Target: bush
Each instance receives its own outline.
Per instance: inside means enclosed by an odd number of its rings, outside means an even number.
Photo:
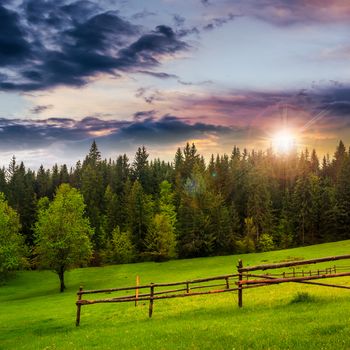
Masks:
[[[115,263],[128,263],[134,261],[135,257],[135,249],[132,243],[131,234],[129,231],[121,232],[118,225],[112,232],[112,238],[109,242],[107,248],[109,257],[107,258],[108,262]]]
[[[313,296],[306,292],[298,292],[293,298],[291,301],[291,304],[298,303],[313,302],[315,300]]]
[[[165,261],[175,257],[176,255],[176,239],[175,235],[174,228],[169,217],[163,214],[156,214],[151,224],[145,239],[145,243],[146,249],[145,255],[151,258],[156,261]]]
[[[271,235],[265,233],[261,235],[260,236],[258,242],[258,250],[262,252],[270,251],[274,249],[275,247],[273,240]]]
[[[241,253],[244,254],[248,253],[252,253],[256,251],[255,246],[254,240],[251,238],[247,236],[241,240],[237,241],[236,244],[237,253]]]

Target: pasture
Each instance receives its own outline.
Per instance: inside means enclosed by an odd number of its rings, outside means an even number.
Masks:
[[[236,273],[236,263],[241,257],[245,266],[264,263],[272,263],[296,259],[308,259],[326,256],[348,254],[350,250],[350,240],[300,248],[263,253],[169,261],[162,263],[143,263],[78,269],[68,272],[66,276],[67,291],[59,293],[57,275],[48,271],[23,271],[0,288],[0,349],[181,349],[350,349],[350,290],[339,289],[292,283],[259,288],[244,291],[242,309],[237,308],[237,292],[232,293],[155,301],[153,319],[148,318],[148,303],[141,303],[136,308],[133,303],[100,304],[83,307],[81,327],[75,327],[76,293],[81,284],[87,289],[111,288],[134,285],[136,275],[140,275],[141,283],[160,282],[171,282],[225,274]],[[350,277],[333,279],[332,282],[350,286]],[[340,261],[336,265],[347,265],[349,261]],[[320,265],[329,267],[329,263]]]

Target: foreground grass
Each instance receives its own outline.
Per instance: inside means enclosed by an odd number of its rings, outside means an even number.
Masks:
[[[136,309],[132,303],[90,305],[82,308],[81,327],[75,328],[76,292],[81,283],[85,289],[92,289],[134,285],[136,275],[141,275],[141,283],[177,281],[236,272],[237,256],[219,257],[172,261],[164,263],[145,263],[94,268],[77,269],[67,273],[66,280],[68,288],[64,294],[58,293],[58,277],[49,271],[22,272],[0,289],[0,349],[237,349],[350,349],[350,291],[291,283],[244,291],[244,307],[238,310],[236,294],[230,293],[181,299],[172,299],[155,302],[153,319],[148,319],[148,304],[140,304]],[[314,246],[266,253],[241,255],[245,265],[277,262],[288,259],[306,259],[333,255],[348,254],[350,250],[350,240]],[[331,280],[340,284],[350,284],[349,277]],[[350,265],[348,260],[336,264]]]

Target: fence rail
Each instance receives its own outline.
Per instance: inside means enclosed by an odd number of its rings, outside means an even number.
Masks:
[[[149,317],[152,317],[154,300],[156,300],[189,297],[203,295],[214,294],[237,291],[239,288],[234,284],[237,280],[238,274],[226,274],[228,275],[223,275],[184,281],[167,283],[152,283],[148,284],[117,288],[112,288],[92,290],[83,290],[82,286],[77,293],[78,297],[78,301],[76,302],[77,308],[76,325],[79,326],[80,324],[81,306],[85,305],[89,305],[101,303],[110,303],[135,302],[135,307],[139,301],[149,301]],[[82,295],[92,294],[113,293],[122,291],[135,291],[135,295],[128,295],[118,296],[111,298],[105,298],[90,300],[82,299]],[[159,290],[159,288],[170,287],[174,287],[175,286],[183,286],[182,288],[163,290]],[[143,289],[149,289],[149,293],[140,293],[138,292]],[[208,284],[204,284],[213,281],[223,281],[222,283]],[[201,289],[208,289],[210,290],[192,292],[194,290],[199,290]],[[215,287],[221,287],[221,289],[210,289]],[[247,286],[244,288],[254,288],[251,286]],[[234,288],[230,287],[230,283]]]
[[[136,307],[139,301],[149,301],[149,317],[152,317],[153,311],[154,301],[158,300],[188,297],[233,292],[237,292],[238,296],[238,307],[243,307],[243,290],[253,288],[261,287],[290,282],[337,288],[350,289],[350,286],[345,286],[313,281],[321,279],[350,276],[350,271],[338,272],[350,268],[350,266],[334,266],[312,271],[295,271],[295,266],[307,265],[340,260],[350,259],[350,255],[342,255],[315,259],[291,261],[279,263],[243,267],[242,259],[238,261],[237,269],[237,273],[183,281],[179,282],[163,283],[154,283],[139,285],[139,278],[137,275],[136,286],[90,290],[83,290],[82,286],[77,293],[78,299],[76,302],[77,309],[76,322],[76,326],[80,326],[81,310],[81,306],[103,303],[111,303],[134,302]],[[91,294],[114,293],[133,290],[134,294],[105,298],[91,300],[83,299],[83,296]],[[258,273],[252,274],[251,271],[259,271],[274,270],[293,267],[293,271],[284,271],[280,273]],[[179,288],[163,290],[166,287],[175,287],[179,285]],[[145,293],[140,293],[140,290],[150,289]],[[216,283],[206,284],[206,282],[221,281]]]

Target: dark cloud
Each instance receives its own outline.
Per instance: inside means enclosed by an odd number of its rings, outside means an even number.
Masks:
[[[184,42],[178,39],[174,31],[169,27],[164,25],[156,26],[156,29],[150,33],[142,36],[136,41],[127,47],[119,51],[119,56],[117,60],[120,69],[125,69],[139,67],[151,67],[159,64],[158,58],[165,55],[172,55],[179,51],[182,51],[188,49],[188,45]]]
[[[154,110],[149,110],[147,111],[141,111],[134,113],[133,118],[136,121],[144,120],[145,119],[154,118],[156,114],[156,111]]]
[[[210,4],[209,0],[200,0],[201,3],[205,6],[209,6],[211,3]]]
[[[203,26],[203,29],[206,30],[212,30],[216,28],[218,28],[231,21],[235,19],[237,16],[231,13],[230,12],[227,16],[214,18],[207,24]]]
[[[152,16],[156,16],[157,14],[155,12],[147,11],[145,8],[143,11],[135,13],[131,18],[136,20],[141,19]]]
[[[178,76],[174,74],[171,74],[163,72],[158,72],[142,70],[139,70],[138,73],[147,74],[145,75],[150,75],[150,76],[162,79],[177,78],[178,78]]]
[[[0,4],[0,67],[12,66],[21,64],[27,61],[32,54],[31,46],[26,39],[25,32],[21,26],[19,17],[17,13],[7,9]]]
[[[186,81],[179,79],[178,78],[178,83],[182,84],[180,85],[191,86],[196,85],[196,86],[200,85],[204,85],[213,84],[213,81],[212,80],[208,80],[197,82]]]
[[[144,101],[150,104],[151,104],[155,101],[157,101],[161,100],[161,96],[160,91],[156,90],[149,90],[151,89],[140,87],[142,88],[137,89],[135,96],[136,97],[140,97],[144,99]]]
[[[142,111],[135,113],[133,121],[108,120],[103,120],[93,117],[88,117],[78,121],[65,118],[55,118],[39,120],[9,119],[0,118],[0,146],[3,151],[29,150],[49,147],[57,143],[73,142],[78,144],[83,143],[89,143],[92,139],[96,139],[98,143],[104,146],[128,144],[134,147],[141,144],[155,144],[159,145],[166,144],[171,144],[191,138],[203,138],[209,135],[225,135],[231,132],[232,128],[212,124],[198,123],[191,124],[175,116],[166,115],[157,120],[155,117],[155,111]]]
[[[34,106],[34,107],[30,109],[30,112],[34,114],[39,114],[49,109],[53,108],[53,105],[37,105],[39,106]]]
[[[11,11],[0,5],[0,68],[17,65],[9,71],[0,71],[0,89],[26,91],[47,89],[60,85],[81,86],[89,82],[90,78],[102,73],[118,76],[123,72],[130,72],[145,68],[149,69],[159,65],[164,56],[174,55],[180,51],[186,50],[190,47],[170,27],[163,25],[157,26],[154,31],[146,32],[138,26],[125,19],[117,11],[104,11],[90,1],[67,2],[62,0],[27,0],[15,11]]]
[[[274,125],[278,126],[284,120],[289,122],[302,132],[309,130],[318,130],[319,134],[332,132],[336,134],[339,130],[343,132],[350,126],[350,87],[335,83],[321,87],[315,85],[310,88],[297,91],[270,92],[252,91],[235,91],[217,96],[189,95],[180,97],[176,104],[175,110],[182,111],[185,116],[200,118],[204,120],[215,120],[222,125],[258,126],[262,128],[270,128]]]
[[[200,31],[195,25],[194,27],[186,28],[187,27],[179,28],[176,32],[177,36],[180,37],[184,37],[190,35],[197,35],[197,37],[200,33]]]
[[[185,18],[182,16],[178,14],[174,14],[173,16],[173,20],[176,26],[183,26],[185,22]]]
[[[182,120],[175,116],[170,115],[166,115],[159,119],[149,118],[139,122],[133,123],[122,128],[120,130],[117,135],[108,136],[111,137],[117,136],[123,139],[128,139],[133,140],[138,143],[167,144],[171,144],[177,142],[186,140],[190,138],[198,138],[207,136],[210,134],[226,134],[231,132],[233,128],[218,125],[201,123],[190,124]]]

